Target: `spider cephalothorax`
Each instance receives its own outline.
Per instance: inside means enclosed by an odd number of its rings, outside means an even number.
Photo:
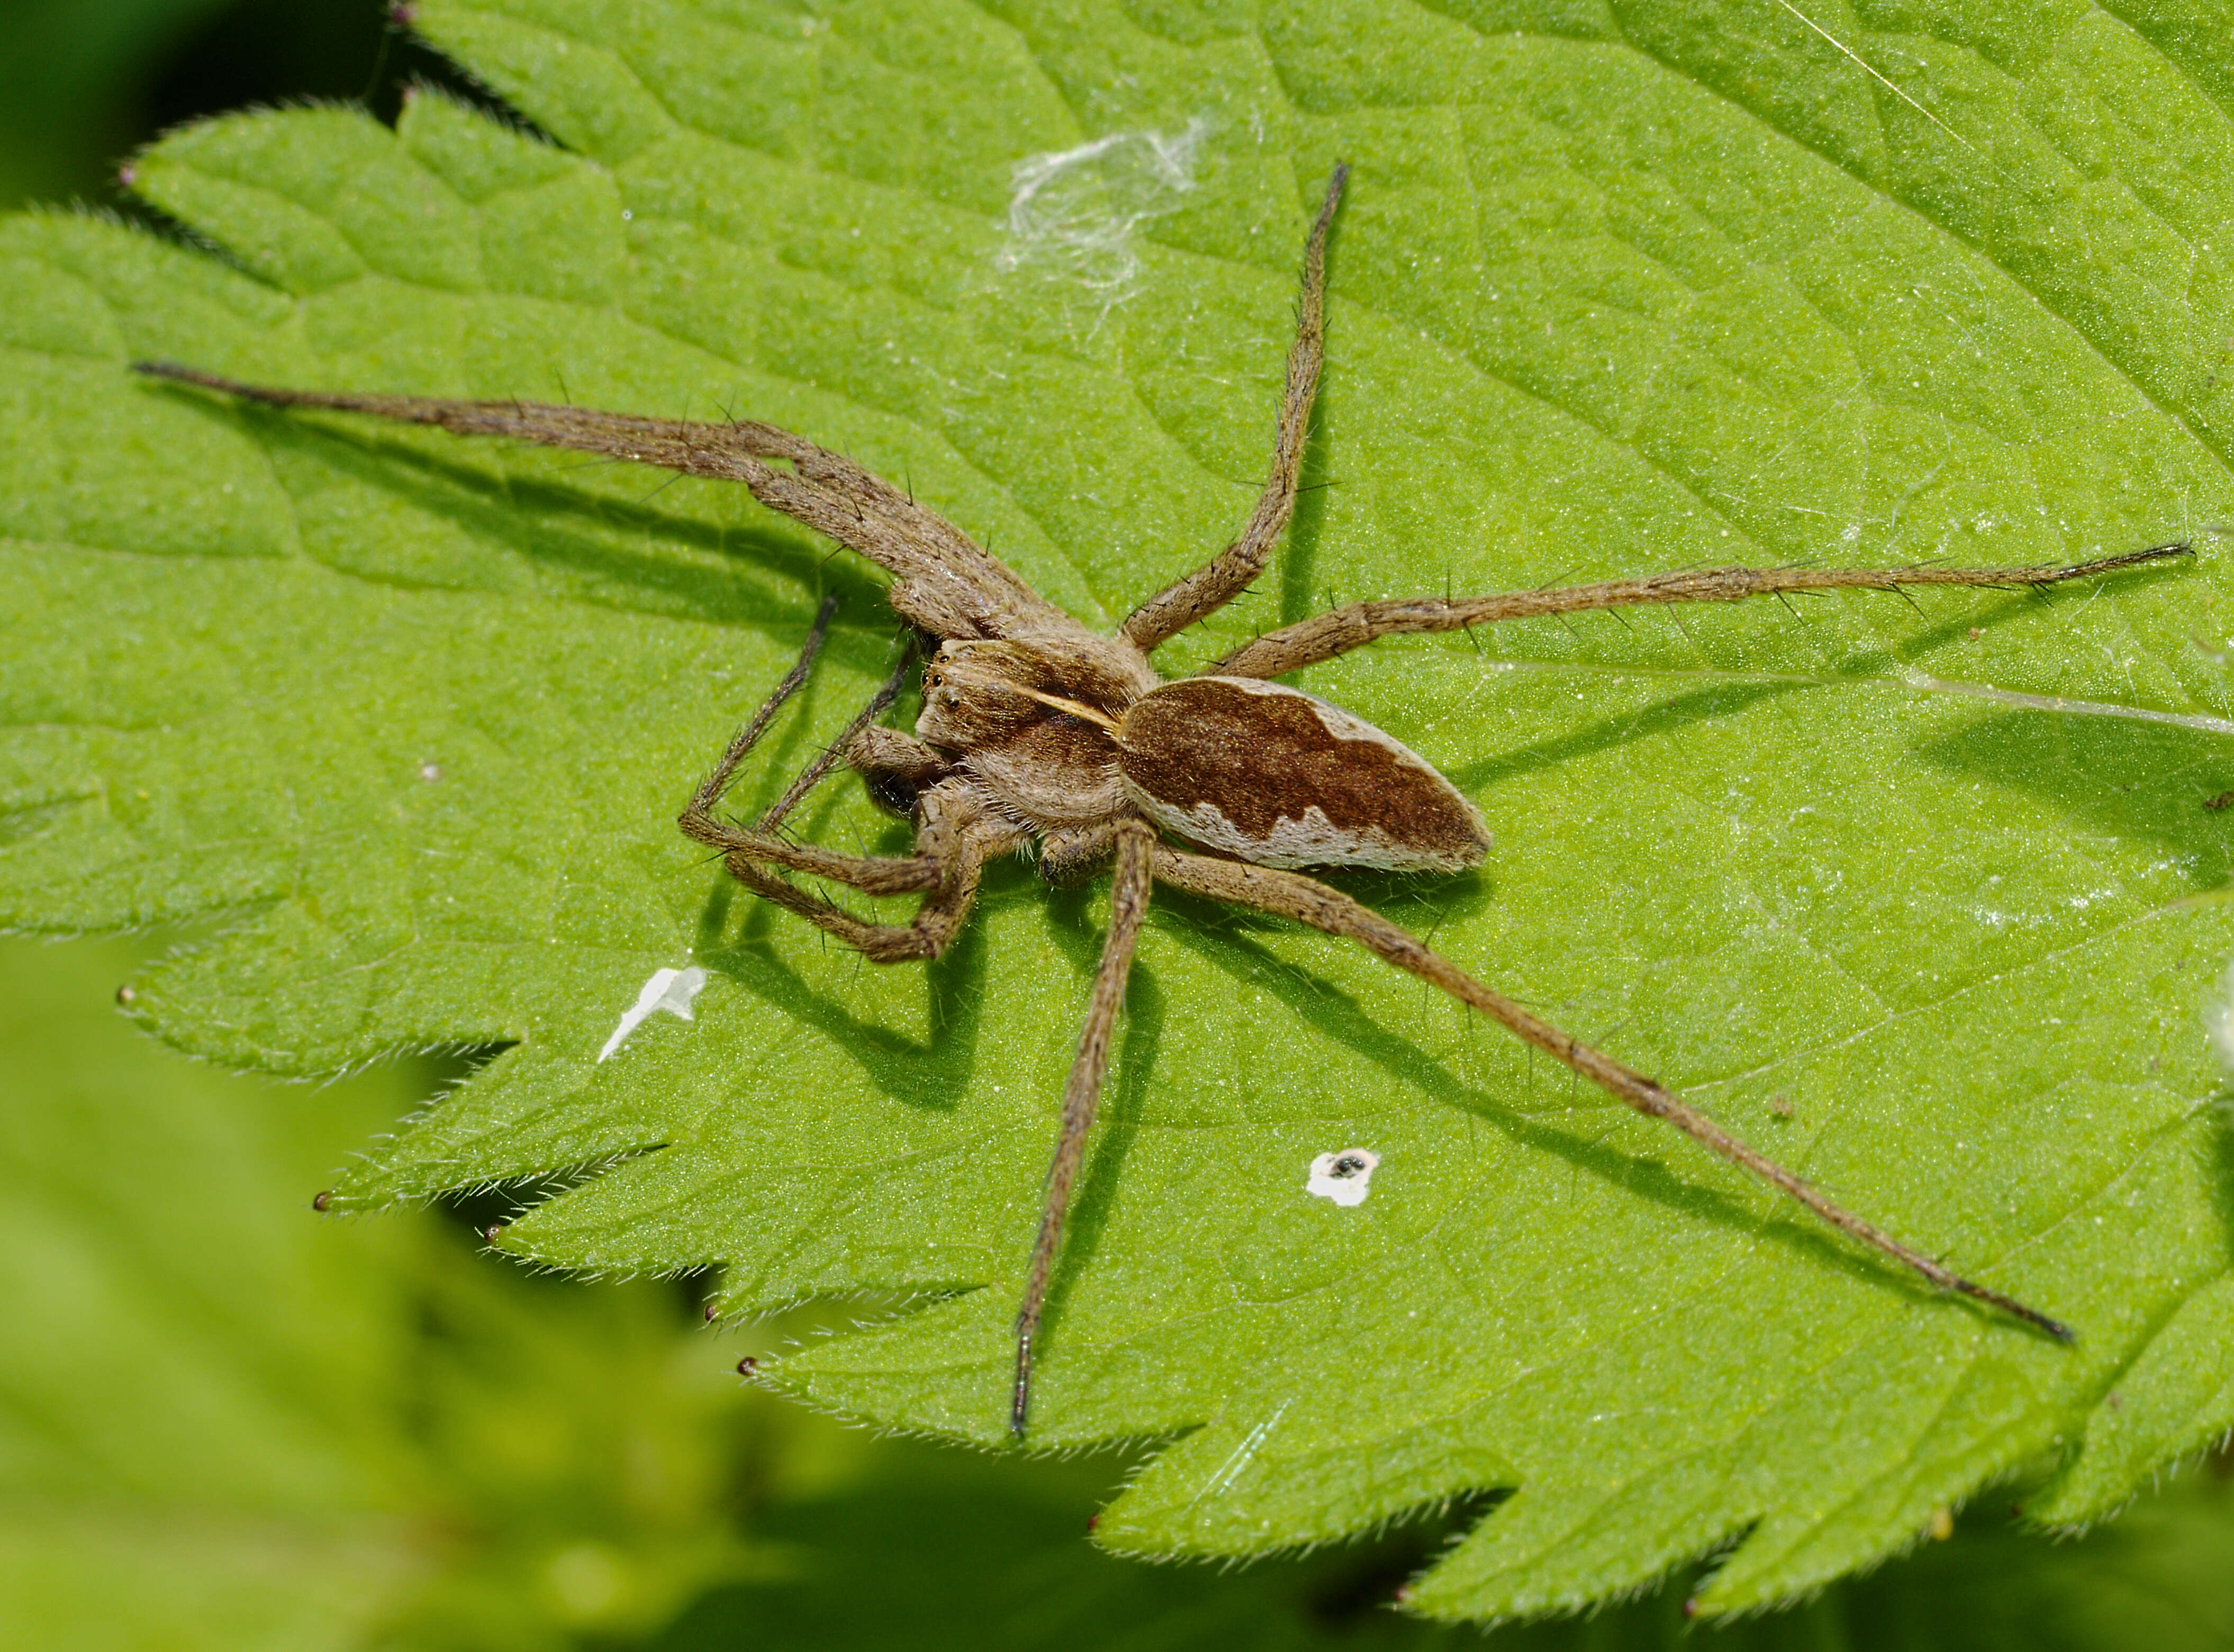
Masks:
[[[1261,636],[1196,676],[1165,682],[1149,663],[1155,647],[1236,597],[1261,572],[1290,516],[1321,361],[1324,247],[1347,170],[1337,167],[1311,227],[1270,476],[1243,533],[1210,562],[1142,602],[1112,637],[1099,636],[1044,598],[945,519],[846,458],[768,424],[675,422],[558,406],[264,389],[158,363],[140,370],[273,404],[363,413],[585,451],[744,483],[758,499],[885,568],[894,611],[936,646],[922,673],[923,709],[913,736],[880,723],[913,669],[908,659],[839,739],[751,826],[714,815],[735,768],[809,669],[833,610],[826,602],[800,661],[693,795],[680,820],[687,834],[719,852],[736,880],[880,962],[931,957],[947,947],[968,915],[989,857],[1036,845],[1042,873],[1057,883],[1108,868],[1114,878],[1109,930],[1073,1068],[1018,1322],[1010,1426],[1024,1430],[1035,1342],[1140,925],[1153,884],[1260,909],[1350,939],[1492,1018],[1640,1112],[1662,1119],[1804,1204],[1826,1222],[1933,1282],[2069,1340],[2058,1322],[1901,1244],[1731,1135],[1684,1100],[1499,995],[1368,907],[1297,869],[1351,865],[1450,873],[1479,864],[1491,846],[1488,828],[1471,802],[1414,752],[1338,707],[1268,680],[1395,634],[1445,631],[1516,617],[1842,588],[2053,584],[2185,552],[2172,544],[2074,565],[2001,569],[1710,569],[1486,597],[1362,602]],[[879,805],[914,822],[914,853],[890,858],[846,856],[781,835],[783,817],[841,758],[861,774]],[[872,924],[789,880],[802,871],[871,895],[922,894],[909,924]]]

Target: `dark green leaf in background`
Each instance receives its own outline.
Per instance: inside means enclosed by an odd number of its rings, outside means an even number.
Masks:
[[[134,959],[130,948],[10,943],[0,952],[0,1296],[8,1316],[0,1361],[0,1647],[75,1649],[539,1648],[657,1629],[706,1587],[771,1570],[735,1528],[748,1452],[763,1482],[826,1485],[860,1454],[809,1420],[741,1406],[699,1338],[686,1345],[673,1286],[567,1290],[473,1261],[461,1227],[415,1211],[391,1221],[343,1224],[311,1216],[303,1190],[335,1156],[387,1124],[419,1089],[424,1069],[402,1063],[318,1088],[251,1082],[185,1063],[126,1030],[107,1001]]]
[[[196,1054],[297,1075],[438,1043],[504,1051],[341,1186],[358,1208],[547,1172],[611,1166],[508,1231],[521,1255],[610,1274],[715,1266],[734,1312],[873,1289],[930,1300],[783,1361],[780,1384],[853,1415],[990,1442],[1054,1110],[1096,945],[1101,899],[1000,872],[970,938],[925,971],[874,971],[738,899],[668,824],[690,780],[793,656],[821,590],[848,603],[827,666],[741,800],[766,796],[887,668],[890,628],[869,577],[727,489],[325,419],[268,417],[129,379],[140,356],[294,384],[561,399],[655,414],[749,411],[902,477],[1077,614],[1101,622],[1225,539],[1263,471],[1306,209],[1336,158],[1357,167],[1333,251],[1330,354],[1309,496],[1280,568],[1172,665],[1336,600],[1739,562],[2044,562],[2163,541],[2228,517],[2230,49],[2217,12],[1787,5],[1000,9],[428,0],[416,23],[562,147],[428,95],[390,131],[337,108],[241,117],[180,134],[140,160],[136,187],[233,262],[79,218],[0,225],[1,904],[10,923],[65,930],[225,913],[228,927],[140,980],[147,1023]],[[1705,1610],[1775,1603],[1884,1557],[1977,1488],[2022,1472],[2035,1520],[2087,1524],[2234,1420],[2228,1152],[2205,1028],[2228,954],[2229,706],[2224,548],[2193,566],[2087,589],[1641,615],[1385,647],[1306,675],[1452,773],[1499,833],[1480,877],[1352,883],[1456,958],[1692,1096],[1863,1213],[2080,1327],[2074,1351],[1915,1289],[1671,1135],[1536,1068],[1510,1042],[1341,946],[1178,900],[1153,918],[1048,1339],[1037,1444],[1172,1438],[1100,1522],[1120,1549],[1227,1556],[1334,1538],[1451,1497],[1511,1491],[1416,1586],[1414,1607],[1447,1617],[1521,1616],[1604,1599],[1728,1544]],[[598,1058],[647,977],[696,961],[712,976],[689,1022],[658,1015]],[[1302,1191],[1314,1154],[1355,1145],[1382,1155],[1368,1203],[1341,1211]],[[893,839],[849,787],[804,823],[839,847]]]
[[[130,101],[126,88],[144,76],[167,44],[222,7],[224,0],[14,0],[6,20],[10,49],[0,59],[0,200],[10,204],[88,186],[122,125],[121,106]]]

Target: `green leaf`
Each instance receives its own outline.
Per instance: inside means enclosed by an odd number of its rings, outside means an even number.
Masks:
[[[224,912],[230,927],[147,980],[147,1024],[217,1061],[303,1074],[434,1042],[503,1051],[339,1189],[363,1207],[551,1170],[605,1167],[508,1231],[520,1255],[605,1273],[718,1265],[734,1312],[871,1290],[918,1295],[918,1309],[794,1355],[773,1380],[849,1414],[990,1443],[1055,1107],[1097,946],[1101,898],[1001,870],[966,940],[926,970],[872,970],[732,891],[669,825],[690,782],[794,656],[822,591],[845,597],[844,630],[739,801],[766,800],[887,669],[891,622],[866,572],[726,488],[330,418],[273,416],[131,380],[127,362],[160,356],[266,382],[552,399],[669,415],[749,410],[901,478],[1076,614],[1101,624],[1229,538],[1264,472],[1305,216],[1337,157],[1356,167],[1333,248],[1330,355],[1305,506],[1260,594],[1166,651],[1173,670],[1329,602],[1726,563],[2047,562],[2162,542],[2228,518],[2234,53],[2218,11],[1783,4],[1047,8],[424,0],[417,24],[558,142],[422,96],[393,134],[343,109],[241,116],[181,133],[141,158],[138,187],[233,262],[80,218],[18,218],[0,229],[0,534],[13,624],[0,652],[0,912],[58,930]],[[1416,1610],[1481,1619],[1578,1608],[1724,1548],[1703,1610],[1781,1601],[1884,1556],[1982,1485],[2040,1472],[2036,1518],[2082,1525],[2234,1419],[2228,1152],[2205,1026],[2234,938],[2228,906],[2226,552],[2190,566],[2057,591],[1671,611],[1377,647],[1305,677],[1438,761],[1485,809],[1499,846],[1479,877],[1347,882],[1466,966],[1682,1091],[1858,1212],[2080,1328],[2074,1349],[1919,1289],[1673,1134],[1574,1085],[1353,949],[1180,899],[1153,914],[1050,1321],[1033,1443],[1170,1438],[1098,1527],[1122,1551],[1230,1556],[1322,1541],[1468,1492],[1512,1492],[1419,1581]],[[711,976],[690,1022],[657,1015],[598,1058],[648,977],[696,960]],[[1382,1157],[1368,1202],[1342,1210],[1303,1192],[1314,1155],[1357,1145]],[[838,847],[898,841],[849,785],[800,821]],[[1011,215],[1019,162],[1068,153],[1045,188]]]

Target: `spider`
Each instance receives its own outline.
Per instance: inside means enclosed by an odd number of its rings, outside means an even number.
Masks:
[[[1260,636],[1193,675],[1167,681],[1150,663],[1155,648],[1244,592],[1264,569],[1290,516],[1323,358],[1325,247],[1349,169],[1336,167],[1310,231],[1270,473],[1244,530],[1223,552],[1136,606],[1112,636],[1099,635],[1040,595],[946,519],[846,458],[764,422],[683,422],[551,405],[253,387],[170,363],[138,363],[138,371],[279,407],[351,412],[582,451],[745,484],[758,500],[875,563],[891,575],[890,604],[928,649],[913,735],[880,722],[915,667],[911,653],[837,741],[749,828],[714,812],[774,712],[806,678],[832,615],[825,603],[798,663],[696,789],[678,820],[684,833],[720,853],[735,880],[881,963],[937,957],[966,923],[989,859],[1032,847],[1049,884],[1112,872],[1109,924],[1068,1084],[1016,1328],[1009,1429],[1026,1432],[1035,1346],[1141,925],[1154,885],[1258,910],[1348,939],[1486,1015],[1642,1113],[1664,1120],[1938,1288],[1977,1300],[2067,1343],[2071,1329],[2012,1296],[1962,1277],[1839,1205],[1661,1084],[1558,1028],[1304,868],[1359,867],[1455,874],[1483,861],[1492,839],[1480,811],[1422,757],[1360,717],[1274,679],[1391,636],[1454,630],[1506,619],[1845,588],[2051,585],[2188,553],[2176,543],[2069,565],[1989,569],[1708,569],[1507,594],[1357,602]],[[841,760],[861,775],[876,803],[913,824],[914,852],[898,858],[845,855],[782,835],[782,818]],[[908,923],[870,923],[786,875],[802,872],[872,896],[921,894]]]

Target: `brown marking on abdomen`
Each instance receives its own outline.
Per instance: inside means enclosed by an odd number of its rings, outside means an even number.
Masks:
[[[1193,839],[1267,865],[1356,865],[1456,872],[1480,863],[1489,847],[1488,831],[1474,807],[1424,760],[1374,726],[1312,695],[1262,681],[1199,677],[1161,684],[1127,710],[1119,737],[1120,773],[1137,801],[1158,823]]]

